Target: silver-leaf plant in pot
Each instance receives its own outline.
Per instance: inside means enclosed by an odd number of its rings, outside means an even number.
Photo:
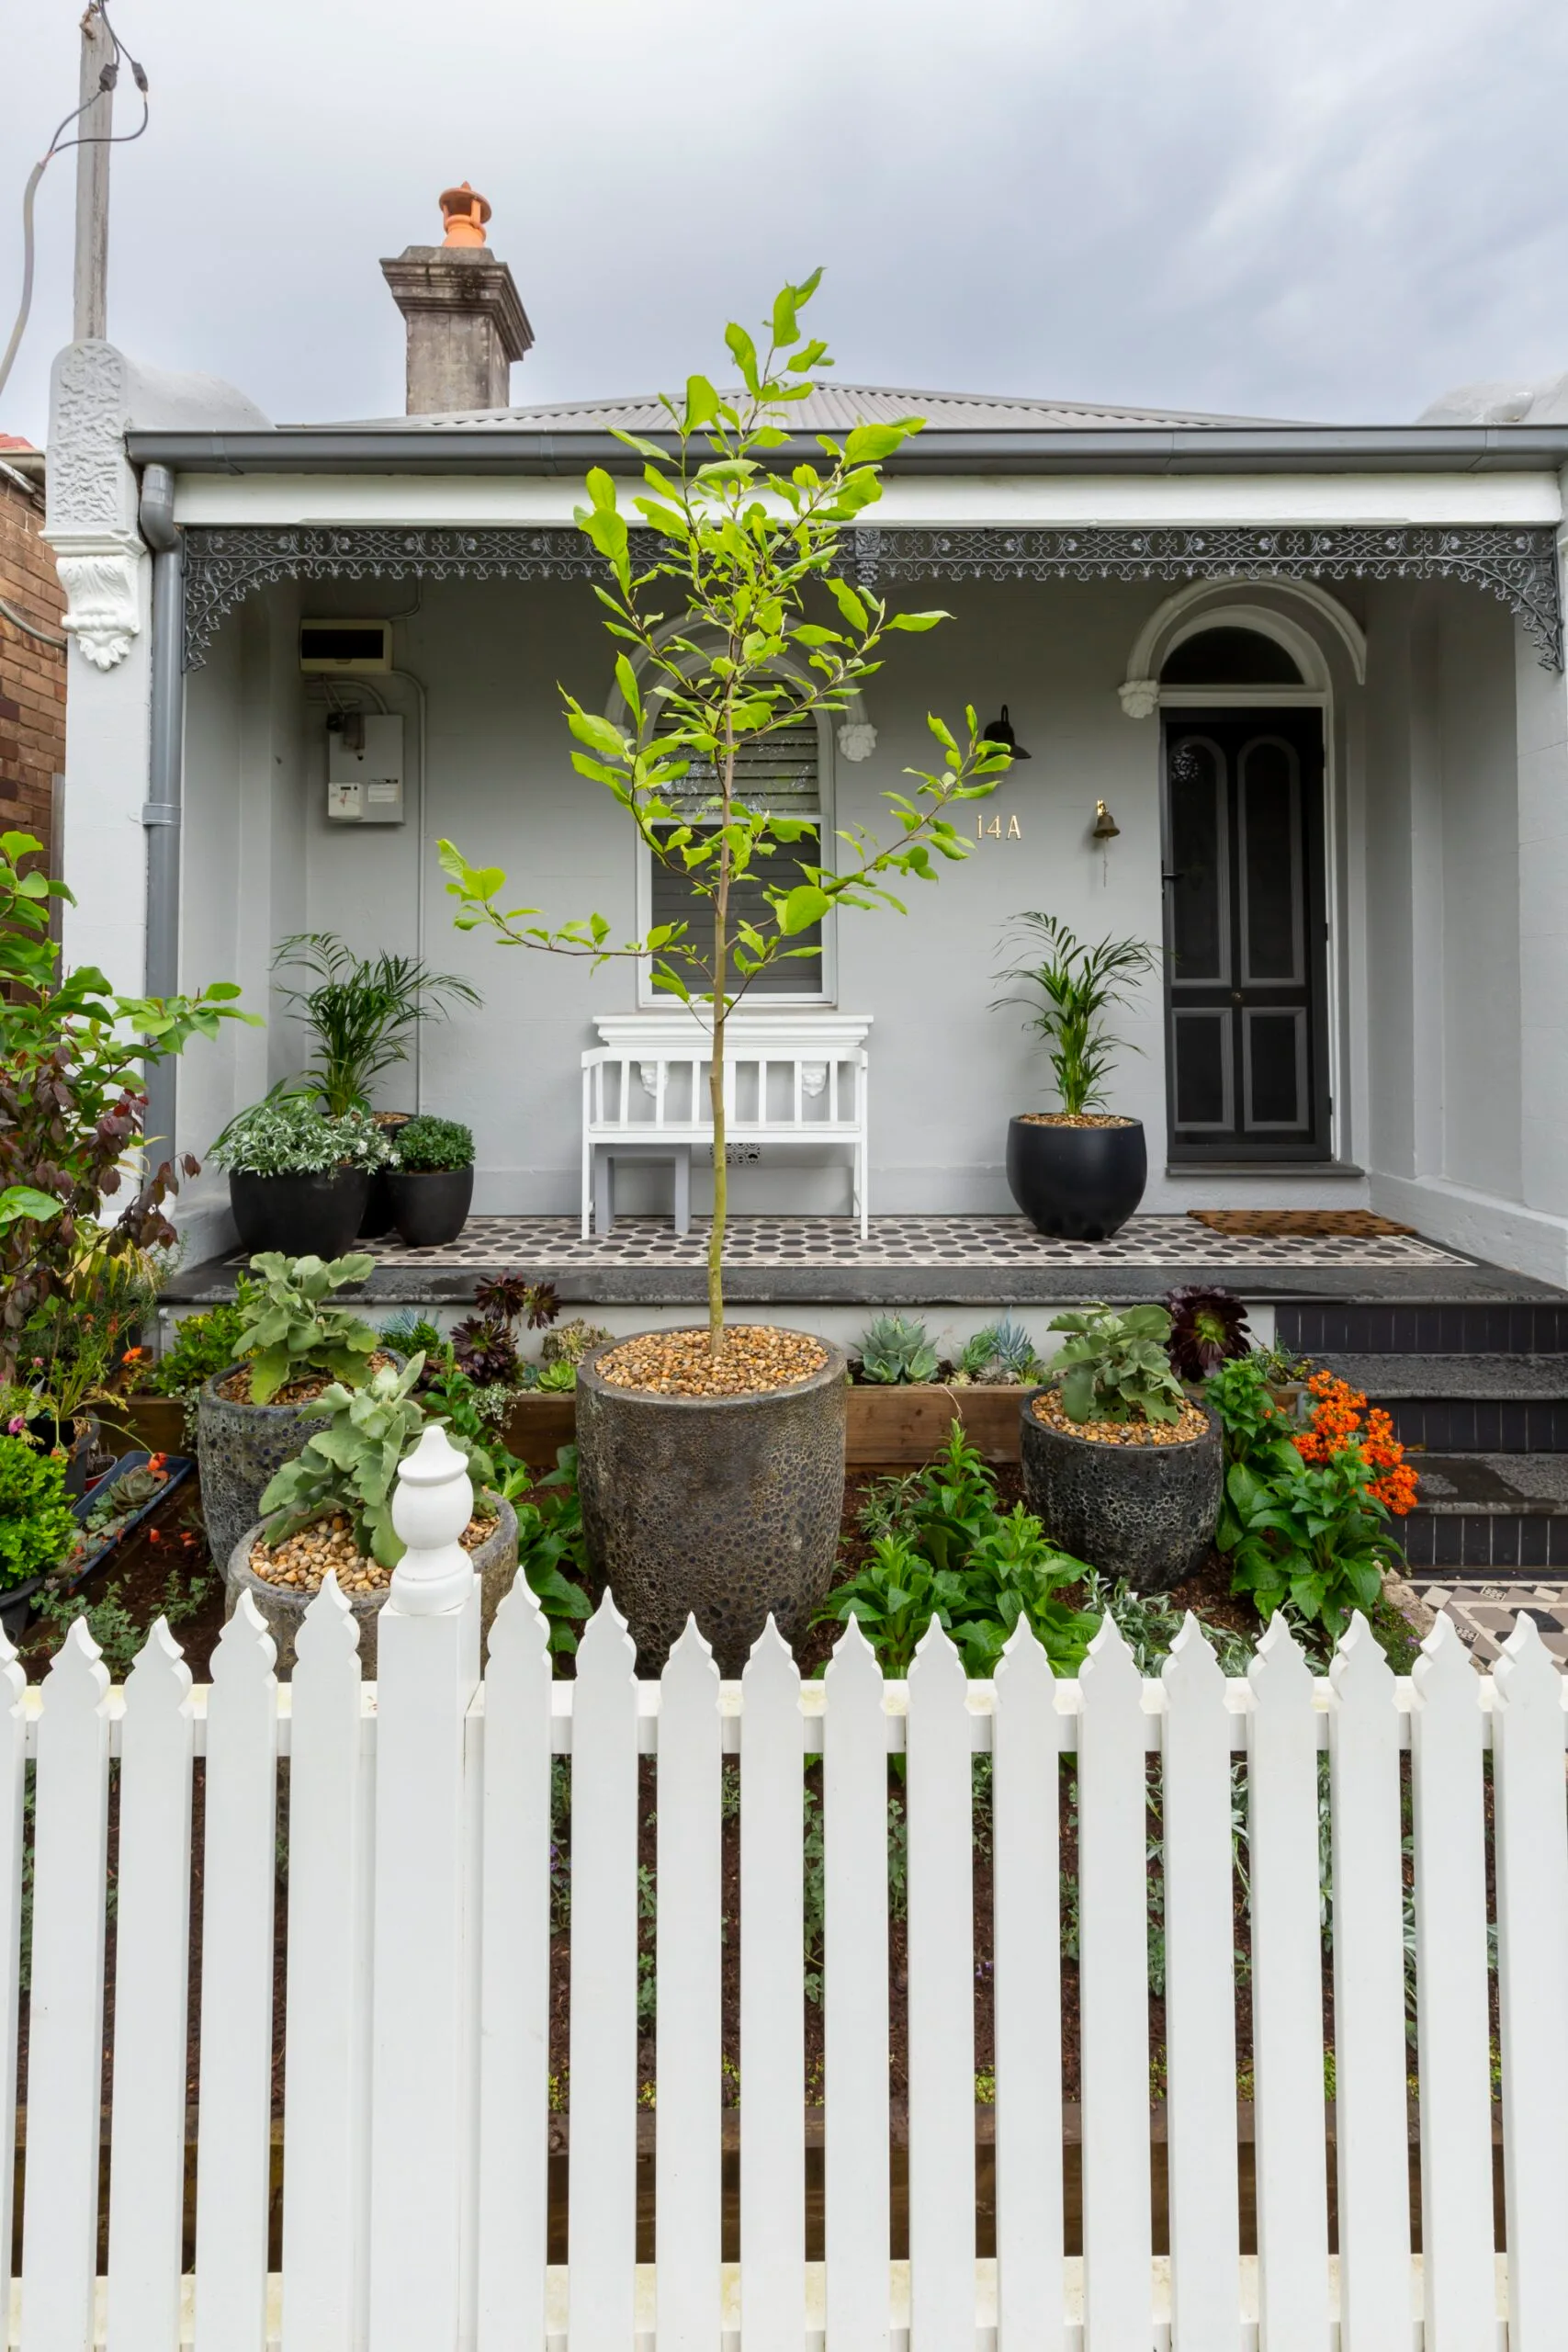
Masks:
[[[714,1170],[705,1328],[633,1335],[584,1359],[576,1389],[581,1492],[591,1561],[629,1617],[644,1672],[654,1671],[694,1609],[726,1672],[737,1672],[771,1611],[787,1636],[803,1630],[826,1587],[836,1552],[843,1488],[845,1357],[832,1343],[791,1330],[726,1324],[723,1281],[728,1189],[724,1073],[727,1023],[759,978],[784,959],[819,956],[822,922],[838,909],[904,908],[894,888],[967,854],[955,808],[992,791],[1011,760],[966,714],[962,737],[931,717],[940,764],[886,794],[893,836],[886,844],[856,826],[824,842],[817,821],[773,806],[747,774],[794,729],[848,709],[897,632],[931,629],[944,615],[898,612],[852,581],[849,532],[880,493],[880,469],[920,428],[917,417],[806,439],[789,427],[828,352],[800,323],[821,273],[780,291],[761,345],[737,322],[724,337],[741,388],[725,394],[700,373],[665,407],[662,439],[616,435],[643,470],[630,500],[608,471],[593,469],[577,521],[606,568],[597,591],[615,647],[619,721],[564,696],[577,770],[612,795],[656,862],[705,905],[700,916],[617,942],[603,914],[554,922],[535,908],[505,905],[506,876],[441,844],[460,928],[488,926],[501,944],[589,959],[647,958],[657,988],[685,1003],[707,1037]]]

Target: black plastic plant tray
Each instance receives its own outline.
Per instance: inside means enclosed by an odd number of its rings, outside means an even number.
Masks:
[[[86,1555],[62,1589],[74,1589],[106,1559],[129,1534],[163,1504],[195,1466],[193,1458],[166,1453],[164,1457],[168,1476],[159,1491],[96,1551]],[[148,1450],[128,1453],[118,1459],[104,1477],[73,1505],[73,1515],[84,1523],[95,1504],[126,1474],[145,1467],[152,1456]]]

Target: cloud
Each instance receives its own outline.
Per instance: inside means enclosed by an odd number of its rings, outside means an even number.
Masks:
[[[657,388],[713,355],[726,316],[758,312],[781,277],[828,264],[820,311],[850,379],[1356,421],[1414,416],[1444,386],[1474,378],[1548,376],[1568,366],[1568,151],[1557,129],[1568,22],[1508,0],[756,0],[718,12],[708,0],[586,0],[549,12],[479,0],[444,17],[410,0],[270,0],[265,11],[121,0],[118,23],[152,77],[152,129],[115,158],[110,334],[149,361],[226,374],[279,419],[390,413],[401,407],[401,328],[376,266],[379,255],[438,236],[435,194],[466,176],[492,198],[495,246],[512,263],[539,340],[514,387],[527,400]],[[18,261],[14,209],[28,165],[74,89],[76,0],[38,0],[11,35],[0,140],[0,311]],[[41,435],[49,356],[70,331],[71,158],[45,178],[35,318],[0,423]]]

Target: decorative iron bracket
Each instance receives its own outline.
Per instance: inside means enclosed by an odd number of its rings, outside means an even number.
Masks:
[[[1543,667],[1563,668],[1562,627],[1555,534],[1550,526],[1347,526],[1018,529],[990,526],[946,530],[859,527],[853,532],[855,576],[868,588],[919,580],[1123,580],[1459,579],[1488,592],[1506,603],[1535,642]],[[185,530],[185,666],[201,666],[220,619],[254,592],[278,579],[467,578],[594,582],[604,576],[600,559],[576,528],[194,526]],[[633,533],[633,563],[649,561],[656,544],[652,534]]]

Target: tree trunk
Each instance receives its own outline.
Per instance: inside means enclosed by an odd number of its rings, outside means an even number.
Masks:
[[[728,1206],[728,1170],[724,1082],[724,1057],[727,1021],[727,921],[731,854],[728,835],[733,788],[735,753],[727,703],[721,823],[722,828],[718,879],[714,902],[714,936],[711,1058],[709,1086],[713,1131],[714,1195],[707,1258],[707,1278],[710,1355],[715,1361],[722,1354],[724,1339],[723,1250]]]

